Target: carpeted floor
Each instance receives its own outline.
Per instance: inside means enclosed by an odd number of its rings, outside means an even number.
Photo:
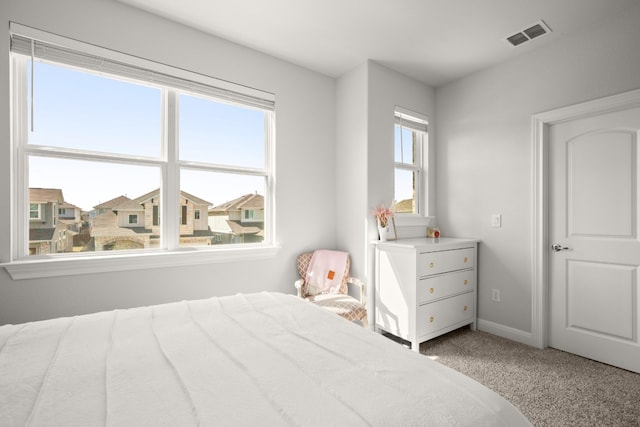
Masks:
[[[640,374],[634,373],[550,348],[540,349],[511,341],[488,333],[463,328],[421,344],[420,352],[478,381],[504,397],[517,407],[536,426],[640,426]]]

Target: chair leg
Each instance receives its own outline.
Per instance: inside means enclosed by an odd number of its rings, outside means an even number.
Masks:
[[[365,316],[364,318],[359,320],[360,323],[363,328],[367,329],[368,327],[368,318]]]

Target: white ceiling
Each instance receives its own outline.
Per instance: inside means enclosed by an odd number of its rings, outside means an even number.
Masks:
[[[333,77],[338,77],[370,59],[435,87],[537,48],[595,24],[638,4],[640,0],[231,0],[117,0],[200,30]],[[505,41],[506,37],[530,26],[541,19],[552,29],[551,33],[514,48]]]

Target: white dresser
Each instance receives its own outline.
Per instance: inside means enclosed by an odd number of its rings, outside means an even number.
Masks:
[[[476,325],[477,275],[476,265],[477,251],[477,240],[442,237],[438,239],[426,238],[416,238],[376,243],[375,252],[375,325],[378,332],[387,332],[410,342],[413,350],[418,351],[420,343],[468,324],[474,329]]]

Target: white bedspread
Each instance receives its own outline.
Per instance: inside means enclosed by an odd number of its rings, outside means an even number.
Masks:
[[[446,426],[455,425],[511,427],[530,424],[511,404],[475,381],[294,296],[270,293],[260,293],[168,304],[0,327],[0,426],[237,426],[270,426],[289,425],[312,426]]]

